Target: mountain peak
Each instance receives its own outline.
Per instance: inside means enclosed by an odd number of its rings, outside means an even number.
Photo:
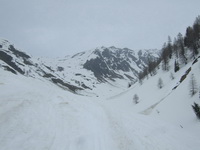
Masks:
[[[95,76],[99,81],[114,80],[116,78],[134,81],[136,81],[138,76],[138,73],[143,70],[146,65],[147,65],[147,61],[148,57],[146,55],[148,54],[148,56],[155,60],[160,56],[158,55],[153,55],[147,51],[143,52],[143,54],[141,50],[140,56],[132,50],[127,48],[123,48],[123,49],[112,46],[113,47],[105,47],[97,48],[94,50],[89,52],[87,59],[87,60],[83,65],[84,68],[93,72]],[[156,53],[157,52],[153,53],[156,54]]]
[[[8,49],[11,44],[8,40],[1,38],[0,39],[0,48],[3,49]]]

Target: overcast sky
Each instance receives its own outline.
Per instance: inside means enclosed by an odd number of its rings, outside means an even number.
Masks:
[[[200,0],[0,0],[0,37],[6,38],[18,48],[36,57],[40,56],[55,57],[61,57],[66,55],[70,55],[97,47],[104,46],[113,46],[122,48],[126,47],[132,49],[149,49],[156,48],[160,49],[165,41],[167,41],[168,34],[173,39],[180,31],[183,35],[187,26],[192,25],[195,19],[200,13]]]

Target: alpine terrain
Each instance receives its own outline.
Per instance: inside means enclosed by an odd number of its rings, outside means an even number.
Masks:
[[[199,38],[191,38],[191,34],[187,34],[184,38],[180,33],[173,44],[169,38],[168,43],[163,46],[162,50],[132,50],[127,48],[105,47],[100,47],[73,55],[60,58],[51,59],[47,58],[35,58],[18,49],[6,39],[0,39],[0,149],[5,150],[198,150],[200,146],[199,136],[200,134],[200,107],[199,88],[200,80],[199,76],[200,72],[199,42]],[[194,25],[191,29],[196,32]],[[196,24],[200,25],[200,21]]]

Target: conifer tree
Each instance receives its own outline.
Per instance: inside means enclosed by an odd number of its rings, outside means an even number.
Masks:
[[[167,49],[169,57],[170,60],[172,57],[172,43],[171,38],[172,37],[168,36],[168,40]]]
[[[197,84],[194,74],[191,75],[190,84],[190,95],[192,96],[196,94],[198,90],[197,88]]]
[[[177,44],[179,52],[179,54],[181,61],[185,64],[187,64],[187,59],[185,55],[184,41],[183,37],[181,33],[180,32],[177,36]]]
[[[179,69],[179,64],[177,60],[175,60],[174,67],[174,72],[175,72],[179,71],[180,67]]]
[[[192,105],[193,110],[199,120],[200,118],[200,106],[196,103],[194,101],[194,105]]]
[[[133,100],[135,104],[138,104],[139,102],[139,98],[137,94],[136,93],[133,97]]]
[[[179,58],[178,45],[177,40],[178,39],[174,38],[173,45],[172,44],[173,50],[173,52],[176,58],[178,59]]]

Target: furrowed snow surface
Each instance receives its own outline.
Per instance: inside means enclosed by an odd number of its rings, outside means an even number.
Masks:
[[[88,97],[73,94],[58,87],[52,83],[42,80],[32,78],[28,78],[20,75],[15,75],[0,69],[0,149],[5,150],[98,150],[190,150],[198,150],[200,146],[199,136],[200,134],[200,123],[196,118],[191,106],[194,101],[199,102],[198,94],[191,98],[188,91],[190,77],[191,73],[195,74],[198,84],[200,81],[198,75],[200,71],[200,63],[198,62],[192,66],[192,70],[188,76],[179,86],[176,90],[172,90],[177,84],[181,76],[192,65],[191,63],[186,66],[182,70],[175,74],[175,79],[171,81],[168,73],[160,71],[157,75],[152,77],[145,81],[143,85],[137,83],[127,90],[127,87],[121,88],[120,94],[114,93],[115,89],[120,89],[109,85],[100,87],[96,91],[98,96]],[[163,89],[158,89],[157,82],[159,77],[162,77],[164,84]],[[138,94],[140,103],[136,104],[133,103],[133,94]]]

